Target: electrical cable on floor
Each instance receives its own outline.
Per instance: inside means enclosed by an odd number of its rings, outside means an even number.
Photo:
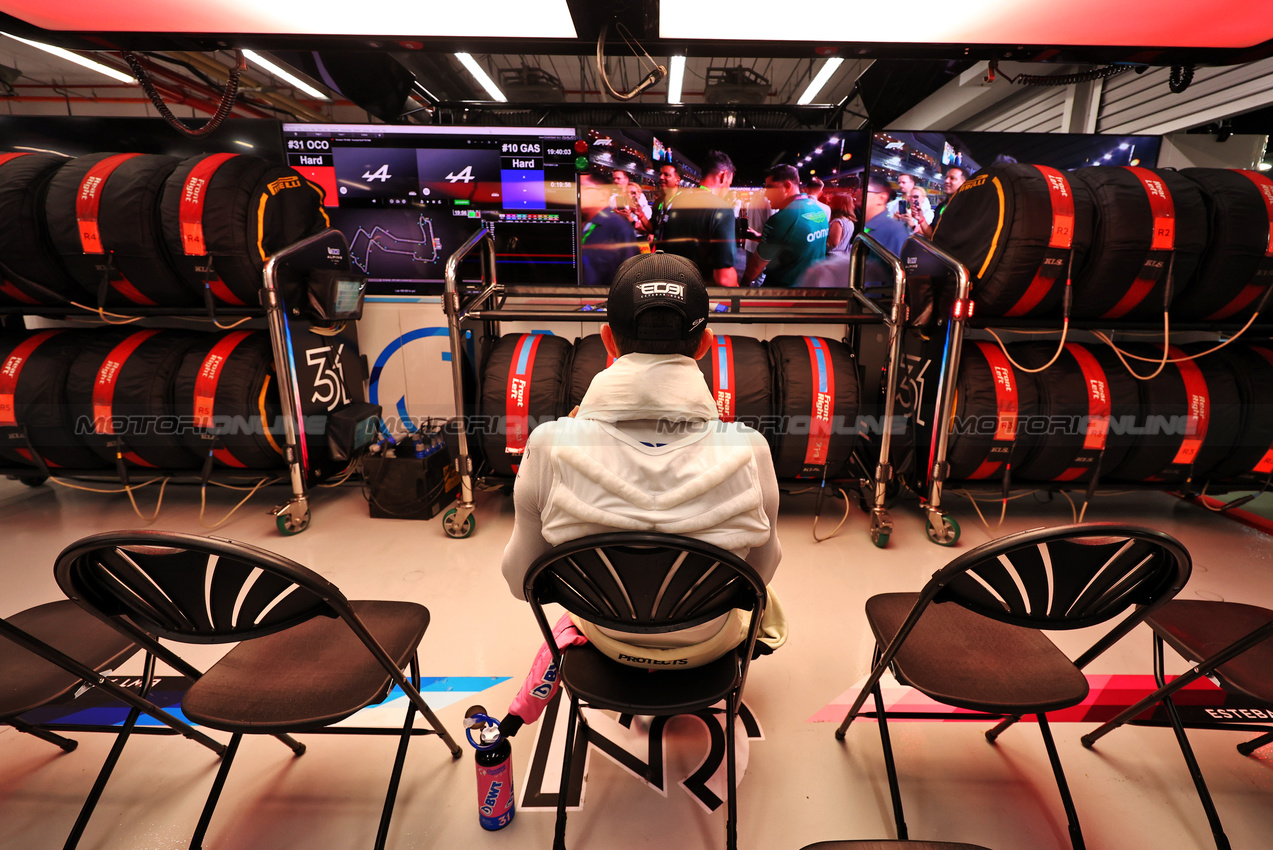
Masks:
[[[206,506],[207,483],[200,487],[200,510],[198,520],[201,527],[210,530],[217,529],[229,521],[233,516],[259,489],[267,484],[281,479],[268,477],[260,479],[257,483],[222,519],[210,525],[204,521]],[[235,487],[231,489],[243,489]]]
[[[1012,357],[1003,341],[993,329],[988,328],[984,329],[994,338],[1013,367],[1024,373],[1040,373],[1051,367],[1057,360],[1064,349],[1068,332],[1070,319],[1066,317],[1063,321],[1060,337],[1057,348],[1050,360],[1042,366],[1037,368],[1027,368],[1016,362]]]
[[[329,482],[317,485],[324,488],[334,488],[342,485],[359,470],[359,465],[355,462],[346,468],[342,473],[338,473],[339,477]]]
[[[1204,352],[1177,358],[1171,358],[1167,362],[1176,363],[1199,359],[1222,349],[1235,341],[1252,326],[1259,315],[1257,310],[1242,328],[1226,340]],[[1111,340],[1102,332],[1095,332],[1095,336],[1117,351],[1119,351]],[[1121,352],[1129,358],[1146,362],[1158,362],[1157,358],[1148,358],[1131,354],[1127,352]]]
[[[142,521],[148,524],[157,519],[163,502],[163,498],[166,486],[170,479],[166,477],[157,477],[145,482],[116,489],[105,489],[86,487],[69,482],[52,476],[50,481],[66,488],[98,493],[113,494],[123,492],[127,494],[132,505],[133,510]],[[138,490],[160,481],[160,489],[154,513],[148,518],[142,514],[133,495],[133,491]]]
[[[817,526],[820,513],[815,514],[812,532],[814,541],[819,543],[832,538],[837,535],[847,520],[850,512],[850,502],[847,494],[841,487],[836,487],[845,503],[845,507],[844,514],[840,521],[830,534],[823,537],[819,537],[817,531]]]
[[[1072,522],[1077,523],[1080,521],[1076,506],[1071,496],[1064,490],[1059,490],[1058,492],[1064,497],[1065,497],[1071,508],[1072,516]]]

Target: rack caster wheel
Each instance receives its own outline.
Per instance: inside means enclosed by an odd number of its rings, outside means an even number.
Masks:
[[[943,514],[940,518],[940,526],[935,526],[932,515],[929,516],[926,525],[926,532],[931,541],[942,546],[955,546],[960,536],[960,526],[954,518]]]
[[[33,475],[35,476],[17,476],[17,480],[24,485],[32,488],[41,486],[48,480],[48,476]]]
[[[475,529],[476,523],[474,516],[470,513],[461,522],[458,517],[458,508],[450,508],[443,516],[442,524],[445,532],[449,537],[460,539],[469,537]]]
[[[292,536],[300,533],[304,531],[308,528],[311,517],[310,511],[307,508],[302,517],[298,520],[293,519],[291,515],[286,511],[280,514],[276,518],[276,526],[280,534],[287,536]]]
[[[883,549],[887,547],[890,539],[890,532],[873,529],[870,531],[872,543],[878,548]]]

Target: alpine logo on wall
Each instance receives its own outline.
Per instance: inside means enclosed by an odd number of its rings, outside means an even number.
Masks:
[[[567,792],[567,810],[578,811],[583,807],[591,758],[595,752],[601,753],[642,784],[665,798],[674,781],[706,812],[711,813],[724,804],[726,793],[724,706],[674,717],[641,718],[581,707],[586,726],[580,722],[576,732],[571,782]],[[521,809],[552,810],[556,808],[562,767],[569,703],[563,705],[560,691],[547,706],[539,721],[526,775],[520,785],[522,797],[518,804]],[[750,742],[764,740],[760,725],[745,703],[741,703],[735,733],[737,779],[741,785],[747,767]]]

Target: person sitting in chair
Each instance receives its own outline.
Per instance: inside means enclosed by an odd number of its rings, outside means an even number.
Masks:
[[[539,425],[529,436],[514,488],[515,526],[503,557],[502,572],[514,596],[524,598],[523,580],[531,563],[554,546],[586,535],[625,530],[664,532],[694,537],[732,552],[746,560],[768,585],[782,556],[776,528],[779,493],[769,447],[762,435],[741,423],[721,423],[715,401],[695,361],[714,345],[714,334],[706,327],[709,308],[707,291],[696,265],[683,257],[659,252],[630,258],[617,269],[607,302],[608,323],[601,328],[602,340],[615,362],[595,377],[573,416]],[[736,611],[731,615],[682,631],[661,635],[628,635],[575,619],[574,642],[591,642],[600,652],[624,664],[623,654],[685,667],[703,665],[731,651],[746,637],[747,614]],[[786,640],[781,611],[771,589],[761,631],[759,653],[766,654]]]

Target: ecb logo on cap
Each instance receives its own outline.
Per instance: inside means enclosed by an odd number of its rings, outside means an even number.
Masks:
[[[684,301],[684,284],[669,282],[650,282],[637,284],[637,288],[641,296],[646,298],[662,296]]]

